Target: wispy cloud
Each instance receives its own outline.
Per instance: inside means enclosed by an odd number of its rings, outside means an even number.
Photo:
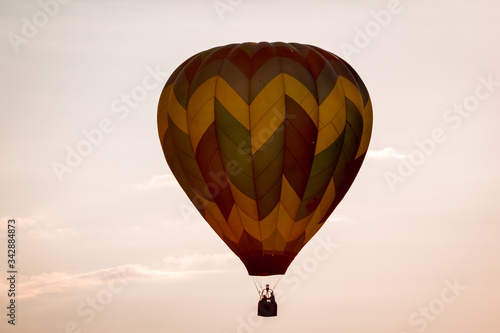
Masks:
[[[162,175],[157,175],[152,177],[148,182],[144,183],[140,183],[136,185],[136,189],[142,191],[152,190],[166,187],[172,185],[176,185],[177,181],[173,175],[169,174],[166,174]]]
[[[230,265],[236,261],[237,257],[233,253],[219,254],[204,254],[195,253],[186,255],[178,257],[166,257],[163,259],[163,263],[166,269],[170,271],[180,272],[181,271],[210,271],[228,269]]]
[[[15,226],[18,232],[22,230],[22,237],[25,237],[29,239],[40,239],[51,240],[55,238],[63,238],[77,235],[76,230],[61,225],[53,218],[45,216],[14,217],[2,216],[0,220],[5,221],[9,219],[15,219]],[[0,238],[5,238],[7,231],[7,223],[2,223],[0,227]]]
[[[138,264],[129,264],[109,268],[105,268],[81,274],[72,274],[65,272],[54,272],[46,273],[30,276],[22,275],[19,284],[19,290],[23,291],[19,298],[32,298],[42,294],[66,292],[69,290],[81,288],[89,286],[106,284],[117,279],[129,281],[137,280],[189,278],[197,275],[214,274],[229,269],[229,263],[237,258],[232,254],[216,254],[210,255],[192,254],[179,257],[167,257],[163,260],[164,268],[157,269]],[[0,289],[6,290],[8,280],[0,281]]]
[[[141,265],[124,265],[122,266],[102,269],[82,274],[71,274],[64,272],[53,272],[30,276],[21,275],[21,279],[19,285],[19,290],[23,291],[19,297],[22,298],[30,298],[35,297],[41,294],[63,292],[71,289],[80,288],[88,286],[104,284],[118,278],[126,280],[133,280],[160,277],[164,272],[156,271]]]
[[[368,150],[367,155],[367,157],[371,158],[380,159],[405,159],[407,158],[411,155],[398,152],[393,148],[391,147],[386,147],[380,150]]]

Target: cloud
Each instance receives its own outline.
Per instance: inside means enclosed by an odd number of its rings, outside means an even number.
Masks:
[[[7,221],[10,220],[15,220],[14,226],[19,229],[27,229],[36,225],[37,223],[36,218],[34,217],[29,218],[23,217],[24,218],[19,217],[7,216],[1,216],[0,219],[1,221],[5,221],[5,223],[1,223],[0,226],[0,231],[2,232],[6,232],[7,230]]]
[[[162,260],[167,270],[176,272],[185,271],[218,271],[228,269],[232,263],[236,261],[237,257],[233,253],[219,254],[204,254],[195,253],[186,255],[178,257],[166,257]]]
[[[8,217],[4,216],[0,218],[3,222],[9,219],[14,219],[17,233],[22,230],[22,237],[25,237],[29,239],[39,239],[52,240],[56,238],[64,238],[76,236],[76,231],[71,228],[63,227],[59,226],[55,219],[56,218],[45,216],[15,217]],[[0,227],[0,239],[6,237],[7,229],[7,223],[3,223]]]
[[[137,189],[143,191],[153,190],[158,189],[177,184],[177,181],[173,175],[169,174],[166,174],[162,175],[158,175],[154,176],[146,183],[141,183],[136,186]]]
[[[216,254],[210,255],[192,254],[179,257],[168,257],[163,260],[164,268],[156,269],[138,264],[129,264],[109,268],[105,268],[81,274],[72,274],[65,272],[52,272],[29,276],[24,275],[20,276],[19,289],[23,292],[18,296],[21,298],[32,298],[42,294],[67,292],[72,289],[78,289],[90,286],[107,284],[115,280],[128,281],[139,280],[188,278],[198,275],[214,274],[229,269],[230,262],[236,260],[236,256],[230,253],[225,254]],[[8,280],[4,279],[0,283],[0,287],[3,291],[8,289]]]
[[[130,281],[131,280],[138,280],[153,279],[171,277],[178,277],[182,275],[178,273],[152,269],[142,265],[132,264],[102,269],[86,273],[76,275],[63,272],[59,272],[43,273],[38,275],[30,276],[21,280],[19,284],[19,288],[22,292],[19,297],[22,298],[30,298],[35,297],[41,294],[64,292],[70,289],[82,288],[89,286],[105,284],[118,279]]]
[[[408,158],[411,154],[405,154],[396,152],[395,148],[390,147],[386,147],[380,150],[368,150],[367,155],[368,158],[383,159],[404,159]]]

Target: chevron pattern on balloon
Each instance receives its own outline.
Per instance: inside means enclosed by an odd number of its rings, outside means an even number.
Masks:
[[[317,47],[295,43],[270,42],[225,45],[202,52],[190,58],[177,68],[167,82],[161,95],[158,110],[158,131],[167,162],[184,191],[213,229],[242,260],[251,275],[283,274],[297,253],[321,227],[346,193],[358,172],[367,151],[372,129],[372,111],[369,95],[359,76],[347,63],[333,54]]]

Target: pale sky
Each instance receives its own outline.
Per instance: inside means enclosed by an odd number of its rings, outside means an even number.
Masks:
[[[241,332],[438,333],[498,333],[500,300],[500,237],[498,131],[500,99],[499,4],[494,0],[307,1],[219,0],[179,1],[57,0],[27,1],[0,1],[1,107],[0,136],[1,162],[0,232],[1,248],[0,304],[1,332],[77,333],[188,332],[219,333]],[[319,46],[347,60],[364,80],[373,102],[374,126],[368,157],[347,196],[314,238],[305,246],[278,286],[278,318],[256,317],[257,293],[243,265],[203,220],[172,176],[163,156],[156,129],[156,108],[161,90],[171,72],[191,55],[216,46],[245,41],[274,41],[299,42]],[[17,264],[16,327],[7,324],[7,219],[17,219]],[[71,151],[81,150],[87,155],[77,159]]]

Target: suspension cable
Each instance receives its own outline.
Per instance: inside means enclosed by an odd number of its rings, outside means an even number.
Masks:
[[[260,294],[261,292],[256,282],[256,277],[252,277],[254,276],[251,277],[255,287],[256,287],[257,292],[260,298]]]

